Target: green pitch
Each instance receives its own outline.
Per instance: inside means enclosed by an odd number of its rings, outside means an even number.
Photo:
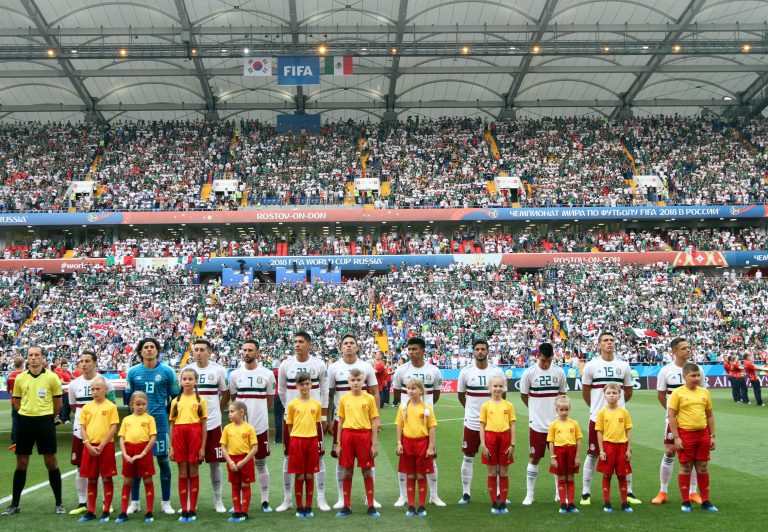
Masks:
[[[436,408],[438,418],[439,492],[448,507],[440,508],[428,505],[428,518],[405,518],[403,509],[392,507],[398,495],[394,438],[394,408],[385,408],[382,413],[381,453],[377,461],[376,498],[383,504],[381,519],[366,516],[359,470],[356,475],[352,502],[354,515],[343,520],[315,509],[315,519],[299,520],[290,512],[266,514],[260,513],[258,485],[253,484],[252,520],[246,524],[229,524],[224,515],[214,513],[207,465],[201,465],[201,491],[197,523],[184,524],[159,513],[160,485],[156,476],[155,524],[145,525],[140,517],[145,511],[143,498],[141,513],[123,525],[90,523],[79,524],[76,517],[53,515],[54,503],[50,488],[46,485],[22,496],[21,514],[0,519],[0,530],[53,531],[106,528],[154,530],[255,527],[261,530],[296,530],[358,528],[397,530],[409,527],[444,531],[490,529],[552,530],[557,527],[640,530],[683,530],[764,530],[765,524],[759,501],[765,486],[764,452],[768,443],[768,409],[733,404],[728,390],[714,391],[718,449],[713,453],[711,498],[721,511],[716,515],[695,508],[693,514],[683,514],[679,508],[679,492],[676,481],[677,465],[670,486],[670,502],[662,506],[652,506],[650,501],[658,491],[658,473],[662,449],[663,411],[657,401],[655,392],[636,392],[629,406],[634,422],[634,493],[644,502],[631,514],[603,514],[601,506],[600,474],[596,474],[592,486],[592,506],[583,508],[581,515],[558,515],[558,504],[554,502],[554,481],[543,461],[540,467],[535,504],[524,508],[520,503],[525,493],[525,466],[527,462],[527,411],[515,393],[511,397],[518,416],[518,446],[510,473],[510,514],[502,516],[491,515],[486,488],[485,466],[476,461],[471,505],[459,507],[462,421],[463,411],[455,395],[443,395]],[[9,401],[2,401],[0,410],[0,499],[10,496],[15,457],[6,450],[10,437]],[[273,446],[270,460],[272,508],[282,501],[282,446]],[[59,431],[59,462],[63,474],[70,472],[69,457],[71,426],[60,426]],[[27,489],[47,481],[47,475],[41,458],[34,456],[28,474]],[[337,499],[335,480],[335,459],[325,456],[328,475],[327,501],[332,505]],[[64,477],[64,502],[68,511],[76,505],[74,475]],[[579,394],[571,394],[576,406],[574,415],[587,433],[587,410]],[[121,477],[115,483],[114,517],[119,513]],[[179,509],[175,465],[172,489],[172,506]],[[612,492],[615,508],[619,490],[614,481]],[[229,501],[229,487],[225,474],[224,499]],[[580,491],[582,479],[576,478],[576,492]]]

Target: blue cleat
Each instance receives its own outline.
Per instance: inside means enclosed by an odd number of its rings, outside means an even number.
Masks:
[[[568,513],[579,514],[580,512],[576,506],[572,503],[570,503],[569,505],[568,503],[567,509]]]
[[[108,512],[103,512],[103,513],[100,519],[99,520],[100,523],[108,523],[110,519],[110,513]]]
[[[416,511],[415,507],[411,506],[409,506],[406,513],[406,517],[411,517],[416,516]]]
[[[367,511],[367,513],[370,517],[377,518],[381,517],[381,515],[377,510],[375,507],[369,507]]]
[[[690,513],[692,510],[690,502],[683,502],[680,510],[686,513]]]
[[[564,503],[563,503],[560,505],[559,514],[567,514],[568,512],[568,505]]]
[[[269,504],[269,502],[265,501],[261,503],[261,511],[264,513],[272,513],[273,511]]]
[[[610,502],[607,502],[604,504],[603,511],[607,513],[611,513],[614,511]]]
[[[701,506],[702,510],[703,510],[711,512],[719,512],[718,508],[713,505],[709,500],[703,502]]]
[[[467,505],[471,502],[471,498],[469,494],[465,493],[464,493],[461,498],[458,502],[459,505]]]
[[[623,512],[628,513],[633,513],[633,510],[629,502],[623,502],[621,506]]]
[[[125,513],[120,513],[115,521],[116,524],[121,524],[127,522],[128,518],[127,514]]]
[[[427,515],[426,509],[422,506],[420,506],[417,510],[416,515],[420,517],[426,517]]]
[[[352,515],[352,510],[347,507],[343,507],[336,515],[335,517],[340,518],[346,517]]]
[[[78,519],[78,522],[87,522],[91,521],[96,520],[96,517],[94,513],[88,512],[84,515],[84,516]]]

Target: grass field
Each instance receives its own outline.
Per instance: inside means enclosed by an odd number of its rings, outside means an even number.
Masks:
[[[595,529],[648,530],[664,528],[668,530],[765,530],[765,519],[759,497],[764,493],[766,474],[764,459],[768,441],[768,409],[733,404],[728,390],[714,391],[718,449],[713,453],[711,498],[721,511],[716,515],[696,509],[690,515],[679,511],[679,493],[676,482],[677,466],[670,487],[671,502],[659,507],[649,504],[658,490],[658,471],[662,448],[663,412],[657,401],[655,392],[636,392],[629,406],[634,420],[634,493],[644,502],[631,514],[603,514],[600,502],[600,474],[593,481],[593,504],[580,515],[559,515],[554,497],[554,481],[544,466],[540,466],[535,505],[524,508],[520,503],[525,493],[525,472],[527,440],[527,412],[516,394],[511,398],[518,415],[518,448],[515,465],[511,466],[510,499],[513,503],[507,516],[491,516],[486,492],[484,466],[476,463],[471,505],[462,507],[457,504],[461,491],[459,471],[461,459],[460,448],[463,411],[455,395],[444,395],[437,406],[440,496],[449,504],[446,508],[428,507],[428,518],[406,518],[402,509],[391,507],[398,494],[396,475],[397,458],[394,448],[394,408],[384,409],[381,454],[377,461],[376,497],[383,505],[381,520],[369,518],[364,512],[361,479],[357,472],[352,503],[355,515],[343,520],[336,519],[333,512],[323,513],[316,510],[314,520],[297,520],[290,512],[263,514],[258,510],[258,486],[254,485],[254,504],[251,511],[252,520],[246,524],[231,524],[213,510],[207,466],[201,466],[201,493],[197,523],[182,524],[167,516],[159,515],[160,486],[156,477],[156,522],[147,526],[138,517],[123,525],[90,523],[80,525],[75,517],[53,515],[54,500],[47,484],[22,496],[22,514],[0,519],[0,531],[18,530],[61,531],[67,527],[80,528],[107,527],[167,529],[175,528],[202,529],[213,526],[232,527],[257,527],[261,530],[300,530],[360,527],[393,530],[408,527],[437,530],[509,529],[544,530],[556,527],[587,527]],[[9,401],[0,402],[0,498],[3,508],[8,505],[15,459],[6,449],[10,438]],[[282,446],[274,446],[270,459],[272,507],[282,500],[281,466]],[[64,475],[73,470],[68,461],[71,427],[59,427],[59,462]],[[48,481],[42,458],[34,456],[29,470],[27,488]],[[332,506],[337,496],[334,459],[325,456],[328,478],[327,499]],[[76,505],[74,474],[64,477],[64,502],[68,511]],[[588,411],[576,395],[576,420],[586,427]],[[178,509],[175,466],[172,503]],[[115,508],[119,510],[119,491],[122,481],[117,478]],[[618,499],[618,488],[613,486],[614,501]],[[581,477],[576,478],[577,494],[581,485]],[[229,485],[225,483],[224,492],[228,500]]]

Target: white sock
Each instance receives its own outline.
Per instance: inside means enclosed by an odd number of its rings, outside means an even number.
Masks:
[[[284,457],[282,473],[283,474],[284,490],[284,501],[292,501],[293,476],[287,472],[288,466],[288,458]]]
[[[262,504],[264,502],[268,502],[269,498],[270,474],[266,464],[266,459],[255,460],[255,464],[258,476]]]
[[[695,467],[693,467],[691,473],[691,477],[689,485],[689,493],[697,493],[698,491],[698,486],[697,473]]]
[[[627,486],[627,493],[629,494],[633,494],[632,485],[633,485],[632,480],[632,475],[631,473],[627,475],[626,474]]]
[[[215,501],[222,501],[222,476],[219,462],[212,462],[209,464],[210,468],[210,477]]]
[[[538,464],[534,464],[528,463],[526,471],[526,498],[533,498],[535,490],[535,485],[538,473]]]
[[[587,454],[584,464],[583,475],[583,483],[582,494],[590,494],[592,477],[593,477],[596,468],[597,462],[598,457],[593,455]]]
[[[400,499],[407,500],[407,475],[403,473],[398,473],[398,479],[400,495]]]
[[[316,481],[316,495],[318,500],[325,500],[325,493],[326,471],[324,461],[321,456],[319,463],[319,472],[315,475]]]
[[[438,497],[438,470],[437,466],[436,461],[433,460],[433,466],[434,472],[426,475],[428,483],[430,494],[430,498],[434,498]]]
[[[87,504],[87,495],[88,479],[84,478],[80,476],[80,469],[78,468],[76,475],[76,490],[78,498],[78,502],[80,505]]]
[[[337,461],[336,466],[336,480],[338,492],[339,500],[343,500],[343,485],[344,471]]]
[[[473,475],[473,469],[474,457],[464,455],[461,467],[461,478],[463,494],[470,495],[471,493],[471,486]]]
[[[555,494],[555,499],[559,501],[559,496],[558,481],[558,477],[557,475],[553,475],[554,480]],[[573,501],[567,501],[570,502],[575,502]]]
[[[663,454],[660,469],[660,491],[664,493],[668,492],[669,483],[673,472],[673,467],[674,459]]]

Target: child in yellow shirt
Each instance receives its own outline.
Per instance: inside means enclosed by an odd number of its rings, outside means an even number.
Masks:
[[[558,494],[561,504],[559,513],[580,513],[574,503],[575,488],[574,475],[579,472],[580,464],[580,449],[583,436],[579,423],[569,417],[571,410],[571,400],[566,396],[558,396],[555,402],[555,406],[558,417],[549,425],[547,437],[551,457],[550,472],[557,475],[558,485]]]
[[[492,376],[489,385],[492,398],[481,406],[480,417],[480,438],[482,453],[482,462],[488,466],[488,488],[492,504],[491,514],[507,514],[506,502],[509,487],[508,466],[514,462],[513,454],[515,446],[515,424],[516,418],[513,405],[504,399],[503,395],[506,390],[506,380],[500,376]]]
[[[232,486],[232,497],[234,508],[234,513],[227,521],[232,522],[240,522],[249,520],[248,512],[251,498],[251,485],[255,480],[255,468],[254,457],[258,449],[258,439],[254,428],[246,421],[247,415],[247,405],[241,401],[235,401],[228,407],[228,412],[231,423],[224,428],[220,441],[223,454],[228,466],[228,479]]]
[[[610,483],[612,474],[616,474],[619,486],[623,511],[629,513],[634,512],[627,499],[627,475],[632,473],[630,461],[632,452],[631,445],[631,430],[633,426],[629,412],[618,404],[622,391],[621,386],[617,383],[610,382],[605,385],[604,390],[606,405],[598,413],[595,429],[597,434],[599,453],[599,459],[596,470],[603,473],[603,482],[604,512],[613,512],[610,500]]]

